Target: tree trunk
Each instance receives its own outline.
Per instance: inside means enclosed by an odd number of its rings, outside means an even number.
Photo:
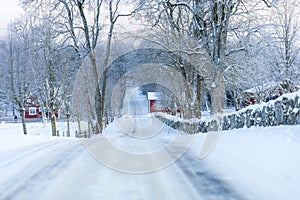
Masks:
[[[210,92],[211,100],[211,115],[217,114],[218,113],[223,113],[223,107],[224,89],[224,85],[223,76],[224,72],[221,70],[219,70],[215,73],[217,73],[216,77],[213,82],[211,86]]]
[[[102,94],[100,104],[100,113],[99,117],[101,117],[101,133],[103,128],[102,120],[104,115],[105,105],[105,99],[107,80],[107,71],[109,59],[111,51],[111,44],[114,26],[116,22],[117,18],[113,18],[115,17],[113,11],[112,1],[109,2],[110,20],[110,28],[108,34],[107,42],[106,47],[106,52],[104,60],[103,69],[102,89]]]
[[[24,135],[27,135],[27,129],[24,115],[24,110],[21,110],[20,115],[22,123],[23,131]]]
[[[102,126],[102,121],[103,115],[101,105],[102,96],[99,81],[99,77],[98,70],[96,62],[96,59],[94,53],[90,53],[89,56],[90,61],[91,63],[94,76],[94,82],[96,86],[95,103],[95,107],[97,118],[96,127],[95,129],[97,133],[102,133],[103,125]]]
[[[194,111],[194,116],[195,118],[199,118],[200,120],[201,116],[201,98],[202,100],[201,91],[201,86],[202,80],[200,75],[198,74],[197,73],[196,86],[196,101]]]
[[[54,112],[51,117],[51,124],[52,132],[52,136],[56,136],[56,118]]]
[[[233,90],[233,103],[236,111],[240,110],[240,106],[237,95],[237,91],[235,90]]]
[[[67,114],[67,131],[66,136],[69,137],[70,137],[70,114]]]

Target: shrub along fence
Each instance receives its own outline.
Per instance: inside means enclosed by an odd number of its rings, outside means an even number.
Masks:
[[[176,117],[164,114],[157,113],[156,116],[160,121],[173,128],[187,133],[205,133],[210,131],[214,131],[229,130],[243,128],[249,128],[253,126],[258,126],[263,127],[285,125],[295,125],[300,124],[300,89],[298,92],[287,94],[282,96],[275,100],[265,103],[257,105],[252,105],[245,108],[232,114],[215,116],[208,120],[195,120],[197,119],[186,120]]]

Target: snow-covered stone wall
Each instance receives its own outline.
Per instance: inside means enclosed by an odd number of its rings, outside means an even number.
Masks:
[[[282,96],[275,100],[265,103],[257,105],[252,105],[247,107],[232,114],[215,116],[208,120],[199,120],[194,119],[188,120],[184,120],[180,118],[164,114],[156,114],[156,117],[164,123],[173,128],[182,131],[189,133],[196,133],[200,132],[204,133],[210,131],[229,130],[243,128],[249,128],[253,126],[261,126],[265,127],[270,126],[289,125],[293,125],[300,124],[300,89],[298,92],[287,94]]]

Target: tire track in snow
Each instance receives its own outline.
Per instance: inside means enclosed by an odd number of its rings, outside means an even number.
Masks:
[[[176,165],[180,168],[194,186],[195,188],[204,199],[215,200],[241,200],[245,199],[238,194],[228,183],[220,178],[215,174],[204,164],[202,160],[200,160],[194,156],[190,155],[187,151],[183,156],[176,161]]]
[[[203,160],[201,160],[196,156],[190,153],[188,149],[184,146],[179,143],[168,149],[168,153],[169,153],[171,157],[177,154],[177,152],[184,152],[175,162],[174,164],[177,165],[180,170],[184,173],[191,184],[199,194],[202,197],[206,200],[242,200],[246,199],[239,194],[231,187],[229,183],[224,180],[220,178],[205,164]],[[169,143],[168,139],[166,139],[161,141],[166,144]]]
[[[52,179],[59,175],[59,172],[66,168],[78,154],[84,150],[84,149],[80,142],[66,143],[55,143],[54,145],[50,145],[51,148],[44,148],[42,153],[41,151],[39,156],[38,156],[31,162],[25,166],[23,166],[23,170],[15,174],[0,186],[1,190],[0,199],[10,200],[15,199],[24,199],[24,196],[21,194],[30,195],[31,199],[37,199],[31,195],[38,193],[50,183]],[[16,162],[15,164],[20,164]]]
[[[17,156],[9,159],[5,161],[2,163],[0,161],[0,169],[3,168],[8,167],[13,164],[17,162],[19,162],[23,159],[26,159],[27,156],[32,156],[32,154],[36,153],[42,150],[53,146],[59,143],[59,141],[55,142],[43,142],[42,144],[34,145],[22,148],[19,150],[11,152],[13,153],[12,154]]]

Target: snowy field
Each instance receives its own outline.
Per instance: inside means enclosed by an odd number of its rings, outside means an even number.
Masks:
[[[236,130],[223,132],[215,148],[205,159],[200,160],[198,156],[206,134],[200,134],[195,137],[192,145],[184,156],[176,162],[164,168],[151,173],[141,174],[125,173],[113,170],[94,159],[92,155],[87,152],[81,140],[73,138],[51,137],[50,128],[40,123],[28,123],[29,136],[22,136],[21,123],[2,124],[0,126],[0,199],[138,199],[260,199],[297,200],[300,195],[300,154],[300,126],[288,126],[264,128],[256,128]],[[141,151],[142,147],[157,148],[157,142],[145,140],[134,141],[130,136],[126,141],[126,134],[122,135],[117,125],[113,123],[106,130],[105,134],[120,133],[110,137],[122,148],[125,147],[129,150]],[[234,193],[239,195],[230,198],[222,197],[223,192],[208,196],[196,181],[203,180],[195,175],[200,174],[201,170],[217,179]],[[161,138],[172,140],[177,131],[164,127],[157,136],[157,141]],[[213,188],[216,181],[207,182]],[[140,122],[144,122],[146,118],[140,117]],[[58,126],[63,130],[63,123]]]

